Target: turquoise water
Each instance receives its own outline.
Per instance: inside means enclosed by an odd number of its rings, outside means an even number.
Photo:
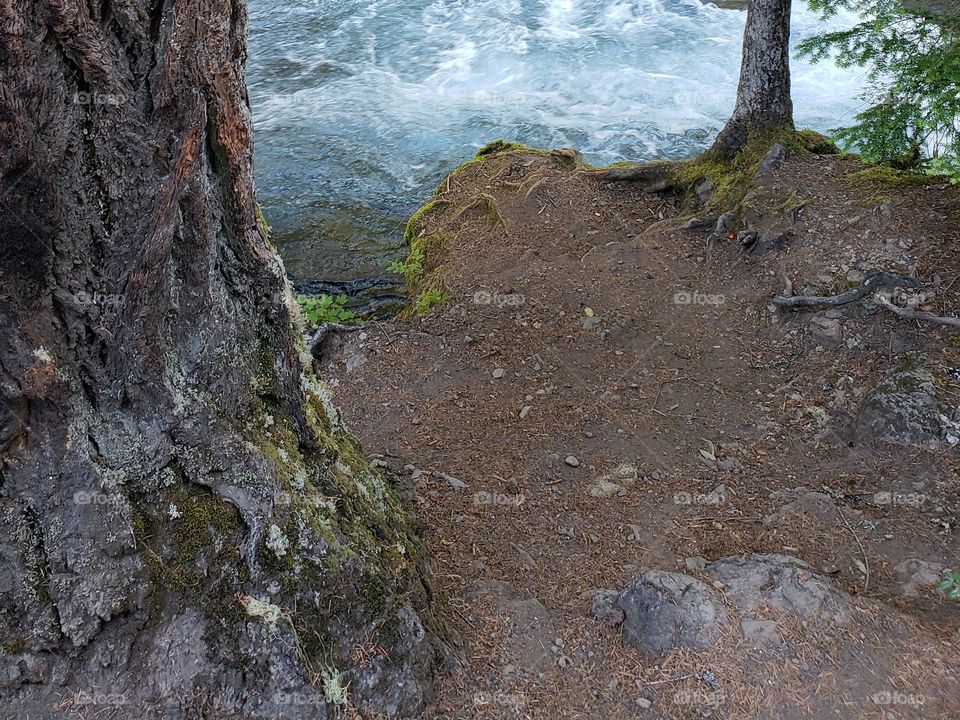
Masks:
[[[403,253],[399,246],[404,219],[420,205],[442,177],[487,142],[499,137],[541,147],[575,146],[592,163],[686,156],[706,146],[733,108],[745,11],[722,9],[693,0],[365,0],[250,0],[250,55],[248,77],[255,124],[257,193],[291,276],[296,280],[381,277],[387,262]],[[822,130],[839,125],[855,113],[863,72],[794,61],[794,100],[798,124]],[[797,1],[793,22],[795,39],[818,28],[818,20]]]

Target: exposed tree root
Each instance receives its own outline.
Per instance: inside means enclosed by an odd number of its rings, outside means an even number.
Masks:
[[[944,316],[939,316],[929,312],[923,311],[917,311],[899,307],[891,302],[890,299],[882,295],[878,295],[877,298],[880,303],[900,318],[905,319],[920,320],[942,325],[954,327],[960,327],[960,318]]]
[[[718,219],[714,230],[708,238],[707,245],[708,256],[712,255],[713,249],[717,241],[723,239],[733,228],[739,214],[735,210],[723,213]]]
[[[675,173],[683,163],[671,161],[666,162],[658,162],[588,171],[584,172],[602,182],[631,182],[640,184],[644,190],[651,193],[663,191],[679,185]]]
[[[480,206],[484,208],[490,216],[494,227],[498,224],[503,227],[505,234],[509,234],[506,223],[497,205],[496,200],[491,194],[481,192],[472,202],[462,208],[457,215],[458,218],[474,208]]]
[[[524,198],[526,201],[541,188],[547,179],[546,176],[535,181],[526,192]]]
[[[772,299],[775,306],[795,309],[800,308],[826,306],[840,306],[855,302],[880,289],[887,288],[905,287],[916,288],[921,286],[915,279],[885,272],[879,272],[870,276],[858,287],[837,295],[829,296],[777,296]]]
[[[888,296],[876,291],[902,287],[919,288],[920,284],[915,279],[884,272],[879,272],[869,277],[858,287],[837,295],[829,296],[798,296],[786,295],[773,297],[773,302],[776,306],[794,309],[813,307],[846,305],[859,300],[873,293],[880,304],[902,319],[924,321],[951,327],[960,327],[960,317],[940,316],[928,312],[899,307],[892,302]],[[791,292],[792,284],[787,279],[787,293]]]

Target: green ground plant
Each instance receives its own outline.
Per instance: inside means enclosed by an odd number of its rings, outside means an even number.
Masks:
[[[316,297],[302,295],[298,295],[296,299],[301,308],[306,319],[312,326],[318,326],[328,323],[342,323],[355,322],[359,320],[358,316],[346,307],[348,300],[346,295],[333,296],[324,294]]]
[[[949,598],[953,600],[960,600],[960,570],[950,570],[946,572],[946,578],[938,584],[937,588]]]

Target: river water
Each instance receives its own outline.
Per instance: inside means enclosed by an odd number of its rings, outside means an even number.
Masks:
[[[293,280],[382,278],[387,262],[404,254],[400,244],[404,219],[422,203],[443,176],[490,140],[502,138],[540,147],[575,146],[591,164],[685,156],[705,147],[733,108],[745,11],[720,8],[692,0],[250,0],[249,85],[255,125],[257,194]],[[863,71],[793,62],[794,103],[798,125],[824,130],[846,122],[856,112]],[[794,2],[793,35],[798,40],[821,26],[800,0]]]

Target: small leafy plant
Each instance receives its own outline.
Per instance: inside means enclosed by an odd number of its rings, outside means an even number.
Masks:
[[[298,295],[296,299],[302,310],[308,322],[312,325],[317,326],[329,323],[340,323],[357,322],[360,318],[346,307],[348,300],[346,295],[333,296],[324,294],[316,297]]]
[[[415,310],[418,315],[422,315],[427,313],[435,307],[441,305],[449,298],[449,294],[445,291],[435,289],[431,289],[426,291],[417,298]]]
[[[945,594],[949,599],[956,600],[960,600],[960,570],[948,570],[946,573],[946,578],[937,585],[937,589]]]
[[[421,248],[414,248],[404,261],[394,261],[387,268],[389,272],[402,276],[410,287],[417,282],[423,272],[423,253]]]

